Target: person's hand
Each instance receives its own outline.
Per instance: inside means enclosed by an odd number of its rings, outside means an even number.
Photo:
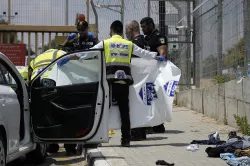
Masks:
[[[69,62],[67,61],[74,60],[79,60],[80,58],[78,54],[74,54],[74,55],[67,56],[59,61],[57,63],[58,66],[61,66],[67,63]]]
[[[69,57],[66,57],[57,62],[57,65],[60,66],[64,65],[65,64],[69,61],[70,61]]]
[[[167,63],[167,59],[163,56],[156,56],[155,59],[159,61],[166,61]]]
[[[70,60],[79,60],[80,58],[79,54],[75,54],[68,56]]]

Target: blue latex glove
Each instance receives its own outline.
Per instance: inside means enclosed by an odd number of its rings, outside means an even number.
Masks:
[[[158,56],[157,59],[159,61],[166,61],[167,63],[167,59],[166,58],[162,56]]]
[[[66,57],[57,62],[57,65],[60,66],[64,65],[65,64],[70,60],[69,57]]]
[[[74,33],[73,33],[69,35],[67,39],[69,41],[76,38],[76,34]]]

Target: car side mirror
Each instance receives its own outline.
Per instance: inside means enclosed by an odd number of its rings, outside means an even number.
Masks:
[[[35,78],[37,79],[35,80],[31,83],[29,83],[29,84],[30,89],[32,85],[32,88],[39,87],[55,87],[56,85],[56,81],[53,80],[48,78],[42,78],[41,80],[41,77],[37,77],[39,78]]]
[[[55,87],[56,85],[56,81],[48,78],[43,78],[42,77],[41,82],[42,87]]]

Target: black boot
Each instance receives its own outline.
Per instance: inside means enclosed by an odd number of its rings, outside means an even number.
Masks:
[[[121,139],[121,146],[124,147],[130,147],[130,140],[128,139]]]
[[[49,153],[57,153],[59,149],[59,145],[57,144],[51,144],[47,145],[49,146],[47,150]]]
[[[66,151],[66,155],[68,156],[72,156],[76,155],[76,144],[64,144],[64,147]]]
[[[131,141],[141,141],[142,140],[140,130],[137,128],[133,129],[131,131]]]
[[[146,131],[147,130],[143,129],[141,131],[141,138],[142,140],[146,140],[147,139],[146,136]]]
[[[164,124],[160,124],[162,125],[154,126],[153,129],[154,133],[165,133],[165,129]]]

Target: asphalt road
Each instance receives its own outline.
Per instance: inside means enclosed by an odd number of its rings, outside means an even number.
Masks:
[[[29,163],[23,159],[18,160],[11,163],[6,166],[87,166],[87,162],[85,161],[83,156],[75,156],[69,157],[64,154],[66,154],[64,148],[60,148],[59,152],[55,154],[48,154],[48,158],[47,156],[45,163],[38,165],[33,164]]]

